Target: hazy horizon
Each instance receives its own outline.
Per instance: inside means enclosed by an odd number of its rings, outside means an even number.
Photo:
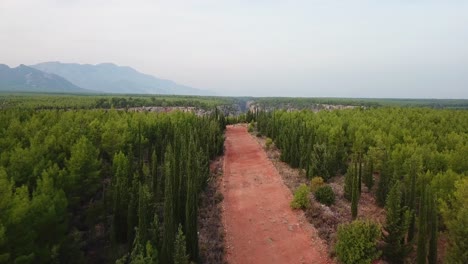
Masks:
[[[381,2],[368,0],[351,0],[346,2],[334,0],[288,1],[240,1],[190,0],[157,1],[143,0],[130,1],[116,0],[1,0],[0,5],[0,63],[15,67],[21,64],[29,65],[49,61],[86,64],[114,63],[120,66],[129,66],[141,72],[196,88],[210,90],[220,95],[310,97],[397,98],[468,98],[468,1],[449,0],[445,1],[427,0]]]

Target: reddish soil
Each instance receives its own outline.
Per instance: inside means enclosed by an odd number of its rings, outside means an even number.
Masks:
[[[228,126],[226,132],[223,185],[222,190],[224,196],[223,205],[223,220],[226,231],[226,262],[235,264],[262,263],[333,263],[328,257],[325,244],[318,236],[317,231],[309,224],[302,211],[293,211],[289,205],[292,195],[288,188],[283,182],[278,172],[266,155],[260,144],[248,133],[245,126]]]

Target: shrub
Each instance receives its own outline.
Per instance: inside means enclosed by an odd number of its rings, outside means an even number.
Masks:
[[[267,138],[265,142],[265,145],[266,149],[270,149],[270,147],[271,147],[273,142],[271,138]]]
[[[323,178],[318,176],[311,179],[311,184],[310,186],[311,192],[315,193],[319,187],[323,186],[325,184]]]
[[[296,190],[294,194],[294,197],[290,204],[291,208],[296,209],[304,209],[309,207],[310,206],[309,193],[309,189],[306,184],[301,184]]]
[[[253,123],[249,123],[248,130],[248,132],[253,132],[255,127]]]
[[[337,242],[335,246],[336,254],[340,262],[347,264],[357,264],[372,263],[372,261],[380,256],[380,252],[376,248],[377,241],[381,233],[379,226],[371,221],[366,221],[356,220],[349,224],[339,225],[337,235]]]
[[[325,185],[318,188],[315,193],[315,197],[317,201],[328,206],[332,205],[335,201],[335,195],[332,188],[328,185]]]

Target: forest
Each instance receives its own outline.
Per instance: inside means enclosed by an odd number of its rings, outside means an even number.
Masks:
[[[392,263],[407,261],[418,263],[436,263],[440,257],[441,236],[447,239],[445,263],[467,263],[468,211],[465,206],[468,202],[468,113],[464,110],[409,107],[381,106],[379,101],[349,109],[328,111],[290,110],[306,108],[311,99],[195,97],[191,96],[170,96],[2,94],[0,98],[0,263],[200,263],[197,222],[200,196],[209,181],[209,162],[223,154],[224,130],[227,124],[251,122],[249,130],[256,126],[257,136],[268,136],[267,142],[280,150],[281,160],[303,172],[303,176],[313,183],[325,184],[334,177],[344,177],[344,194],[351,204],[353,222],[337,229],[336,256],[341,263],[369,263],[360,258],[383,258]],[[373,194],[377,206],[386,209],[385,223],[373,223],[359,213],[358,203],[363,190]],[[128,110],[140,106],[172,106],[195,107],[206,110],[203,115],[174,111],[163,113]],[[250,102],[280,110],[249,112],[244,114],[225,116],[224,106],[245,110]],[[333,204],[335,197],[332,188],[318,188],[313,194],[326,205]],[[363,252],[347,247],[359,240],[373,250]],[[317,99],[314,103],[348,104],[347,99]],[[444,108],[456,108],[466,102],[436,101]],[[420,105],[427,101],[416,101]]]
[[[207,181],[209,170],[209,161],[223,152],[223,132],[225,125],[223,115],[215,110],[210,116],[197,116],[191,113],[173,112],[164,114],[110,110],[35,110],[31,108],[10,107],[0,111],[0,263],[186,263],[190,260],[198,262],[197,214],[198,197]]]
[[[466,205],[468,201],[468,161],[468,112],[461,110],[437,110],[426,108],[406,108],[382,107],[380,108],[361,108],[333,111],[321,111],[316,113],[309,111],[278,111],[249,113],[246,119],[257,122],[258,133],[272,139],[272,143],[281,151],[281,160],[304,172],[304,177],[312,179],[312,187],[318,176],[326,182],[334,177],[345,177],[344,192],[345,196],[351,203],[352,217],[357,220],[347,226],[338,227],[338,236],[335,250],[339,260],[344,263],[368,263],[379,255],[375,250],[377,240],[381,241],[383,258],[393,263],[436,263],[438,259],[438,234],[445,233],[449,239],[445,263],[467,263],[468,211]],[[382,226],[357,218],[359,209],[357,205],[361,192],[365,188],[374,194],[377,205],[386,209],[386,219]],[[325,191],[315,193],[316,199],[320,199]],[[300,197],[302,188],[298,188],[296,196]]]

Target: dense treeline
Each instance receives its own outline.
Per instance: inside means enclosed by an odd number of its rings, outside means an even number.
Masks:
[[[16,107],[26,108],[41,109],[109,109],[113,108],[118,109],[122,109],[134,107],[154,106],[167,107],[194,107],[202,109],[209,110],[217,106],[223,106],[228,107],[236,104],[244,108],[246,98],[215,97],[213,96],[193,96],[171,95],[104,95],[88,94],[81,95],[59,94],[45,94],[17,93],[13,94],[9,93],[0,93],[0,109]]]
[[[303,109],[320,108],[320,105],[324,104],[333,105],[346,105],[353,106],[376,107],[386,106],[401,107],[421,107],[440,108],[463,109],[468,109],[468,100],[464,99],[402,99],[380,98],[328,98],[324,97],[320,98],[290,98],[272,97],[268,98],[264,98],[256,98],[255,101],[262,109]]]
[[[376,109],[361,109],[313,112],[307,111],[285,112],[287,111],[260,112],[256,118],[259,132],[273,139],[275,144],[281,151],[281,159],[294,167],[303,169],[308,178],[319,176],[326,180],[340,174],[345,174],[344,195],[350,200],[353,219],[359,215],[357,202],[363,187],[375,192],[377,204],[386,208],[387,218],[384,226],[383,239],[386,245],[383,250],[384,258],[400,264],[412,249],[417,249],[417,263],[434,263],[437,259],[437,242],[439,231],[446,231],[449,239],[448,259],[455,263],[466,263],[468,248],[466,219],[468,219],[467,211],[463,206],[467,201],[466,191],[467,187],[468,163],[468,112],[460,110],[437,110],[417,108],[378,108]]]
[[[108,263],[116,260],[120,263],[172,263],[174,259],[190,259],[196,261],[198,256],[197,217],[198,195],[205,185],[209,172],[209,160],[222,153],[223,141],[224,117],[215,110],[212,116],[198,117],[193,114],[177,112],[168,114],[140,113],[120,111],[88,110],[66,111],[62,110],[42,111],[12,109],[0,111],[0,263],[81,263],[85,262]]]

